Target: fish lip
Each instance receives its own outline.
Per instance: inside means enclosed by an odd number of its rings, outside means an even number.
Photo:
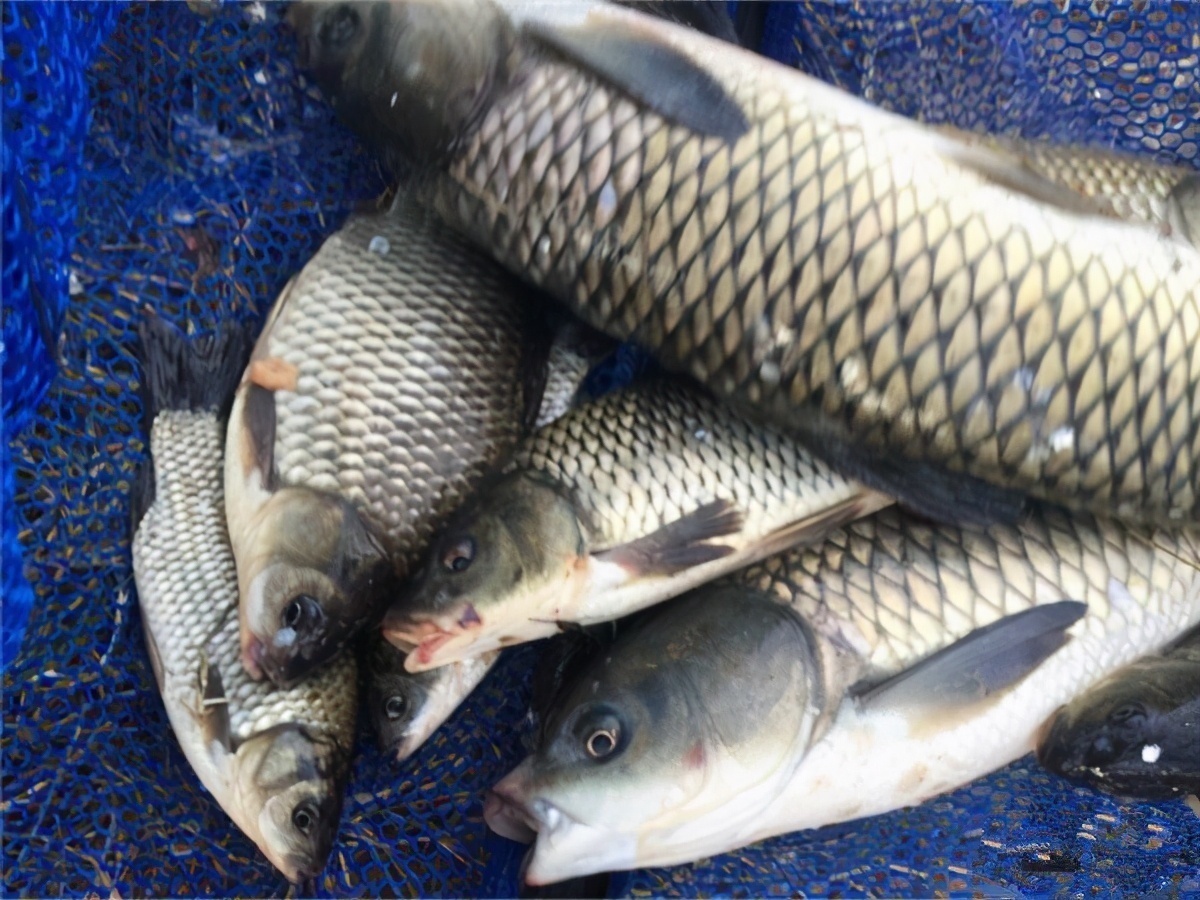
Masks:
[[[406,654],[405,670],[414,674],[461,660],[466,657],[447,658],[441,651],[452,644],[461,646],[466,636],[468,645],[472,640],[470,636],[483,630],[484,623],[472,603],[460,604],[454,611],[434,617],[420,617],[410,614],[387,613],[382,626],[383,635],[388,642]]]
[[[492,788],[486,792],[484,801],[483,814],[485,822],[490,830],[504,838],[521,843],[530,844],[536,840],[538,833],[538,823],[520,803],[502,791]]]

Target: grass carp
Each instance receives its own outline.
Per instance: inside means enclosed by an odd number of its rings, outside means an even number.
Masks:
[[[1189,522],[1200,516],[1200,249],[1177,234],[1111,216],[1111,209],[977,141],[959,139],[882,110],[798,71],[681,27],[603,4],[458,0],[434,5],[397,0],[384,4],[331,4],[311,13],[301,32],[308,59],[325,89],[365,121],[392,158],[424,174],[427,194],[443,218],[523,278],[542,287],[596,328],[649,348],[667,368],[687,373],[766,420],[794,430],[837,469],[936,519],[955,522],[1016,521],[1027,496],[1138,523]],[[1178,199],[1194,227],[1200,198],[1194,179]]]
[[[1121,666],[1162,647],[1200,620],[1200,533],[1135,531],[1101,521],[1049,512],[1018,525],[967,529],[922,522],[894,507],[839,528],[821,546],[794,549],[665,604],[607,649],[558,704],[539,748],[497,785],[484,810],[490,825],[504,835],[536,840],[527,877],[539,884],[599,871],[684,863],[786,832],[859,818],[921,802],[992,771],[1033,749],[1041,725],[1062,704]]]
[[[384,617],[384,633],[393,644],[409,653],[405,668],[414,673],[513,644],[551,635],[567,624],[586,625],[610,620],[652,605],[801,541],[816,541],[838,525],[893,503],[891,498],[841,478],[782,433],[753,423],[683,379],[644,380],[577,408],[522,442],[509,463],[451,520],[433,544],[425,566]]]

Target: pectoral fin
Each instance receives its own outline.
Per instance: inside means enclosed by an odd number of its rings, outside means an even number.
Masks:
[[[735,552],[735,548],[729,545],[708,543],[714,539],[737,533],[744,526],[744,514],[729,501],[719,500],[704,505],[684,516],[635,541],[593,554],[597,561],[617,564],[634,576],[669,576],[694,567],[723,558]]]
[[[907,671],[859,695],[859,706],[909,712],[938,714],[954,708],[969,707],[1002,693],[1028,676],[1068,640],[1067,630],[1086,613],[1086,604],[1076,601],[1062,601],[1040,606],[1012,615],[979,629],[931,656]]]
[[[274,392],[250,382],[247,386],[241,421],[242,436],[242,462],[246,469],[254,468],[260,473],[261,483],[267,490],[274,490],[277,485],[277,473],[274,462],[274,450],[277,420]]]
[[[655,28],[626,20],[612,21],[598,9],[582,25],[568,26],[539,21],[526,22],[524,33],[540,45],[590,73],[668,121],[703,135],[715,136],[732,143],[749,130],[748,118],[740,106],[708,71],[662,38]]]

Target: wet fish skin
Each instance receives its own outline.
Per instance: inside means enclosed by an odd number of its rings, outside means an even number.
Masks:
[[[530,347],[531,291],[404,201],[392,213],[352,215],[283,291],[258,342],[235,402],[228,434],[226,477],[230,531],[239,572],[244,665],[284,685],[319,667],[364,628],[376,622],[435,530],[489,468],[510,452],[535,414],[545,376],[545,355]]]
[[[1136,223],[1115,220],[1078,193],[1038,177],[1008,159],[890,114],[810,77],[724,43],[626,11],[588,4],[496,4],[482,0],[435,20],[419,3],[393,3],[387,28],[421,15],[420,27],[342,71],[340,96],[361,98],[396,152],[444,176],[426,181],[439,214],[513,271],[548,291],[595,328],[645,346],[668,368],[690,374],[721,395],[801,434],[841,470],[942,521],[1016,521],[1027,493],[1076,510],[1159,524],[1196,520],[1200,511],[1200,419],[1188,402],[1200,373],[1200,250]],[[405,107],[406,66],[418,41],[459,49],[437,76],[422,68],[422,85],[471,103]],[[666,70],[678,90],[656,93]]]
[[[416,672],[504,646],[554,634],[563,624],[586,625],[632,613],[792,544],[818,539],[839,523],[892,503],[892,499],[840,478],[783,434],[750,422],[691,383],[676,378],[641,381],[578,408],[523,441],[504,470],[459,511],[435,541],[422,572],[384,616],[384,633],[393,644],[409,653],[405,668]]]
[[[214,337],[189,339],[151,315],[140,327],[144,401],[150,425],[148,468],[140,475],[132,542],[133,566],[146,644],[171,727],[196,775],[234,822],[288,879],[297,883],[316,876],[324,866],[336,834],[349,768],[355,723],[356,665],[346,654],[291,690],[252,680],[239,661],[236,572],[223,513],[222,426],[218,410],[230,394],[249,348],[242,325],[228,325]]]
[[[1037,749],[1039,762],[1051,771],[1114,794],[1145,799],[1163,799],[1185,793],[1200,793],[1200,630],[1194,630],[1163,654],[1145,657],[1109,677],[1059,710],[1050,723]]]
[[[484,808],[490,827],[517,840],[538,837],[528,875],[535,885],[602,870],[683,863],[789,831],[846,821],[917,803],[982,776],[1033,749],[1042,724],[1058,706],[1146,652],[1154,652],[1200,622],[1200,533],[1193,529],[1151,531],[1046,509],[1019,525],[981,529],[929,524],[893,507],[841,527],[818,546],[792,549],[648,612],[646,628],[618,639],[556,708],[544,744],[495,787]],[[1070,630],[1048,645],[1037,635],[1014,649],[1003,641],[1022,616],[1045,613]],[[604,758],[588,758],[588,741],[601,732],[615,732],[616,739],[602,738]],[[1080,621],[1053,617],[1085,606]],[[954,652],[952,668],[936,662],[947,650]]]

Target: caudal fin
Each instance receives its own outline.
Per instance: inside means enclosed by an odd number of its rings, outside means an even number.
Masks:
[[[141,392],[147,424],[162,410],[195,410],[210,409],[225,412],[246,366],[254,340],[252,328],[246,323],[226,321],[216,332],[191,336],[147,309],[138,327],[140,341],[137,354],[142,369]]]

